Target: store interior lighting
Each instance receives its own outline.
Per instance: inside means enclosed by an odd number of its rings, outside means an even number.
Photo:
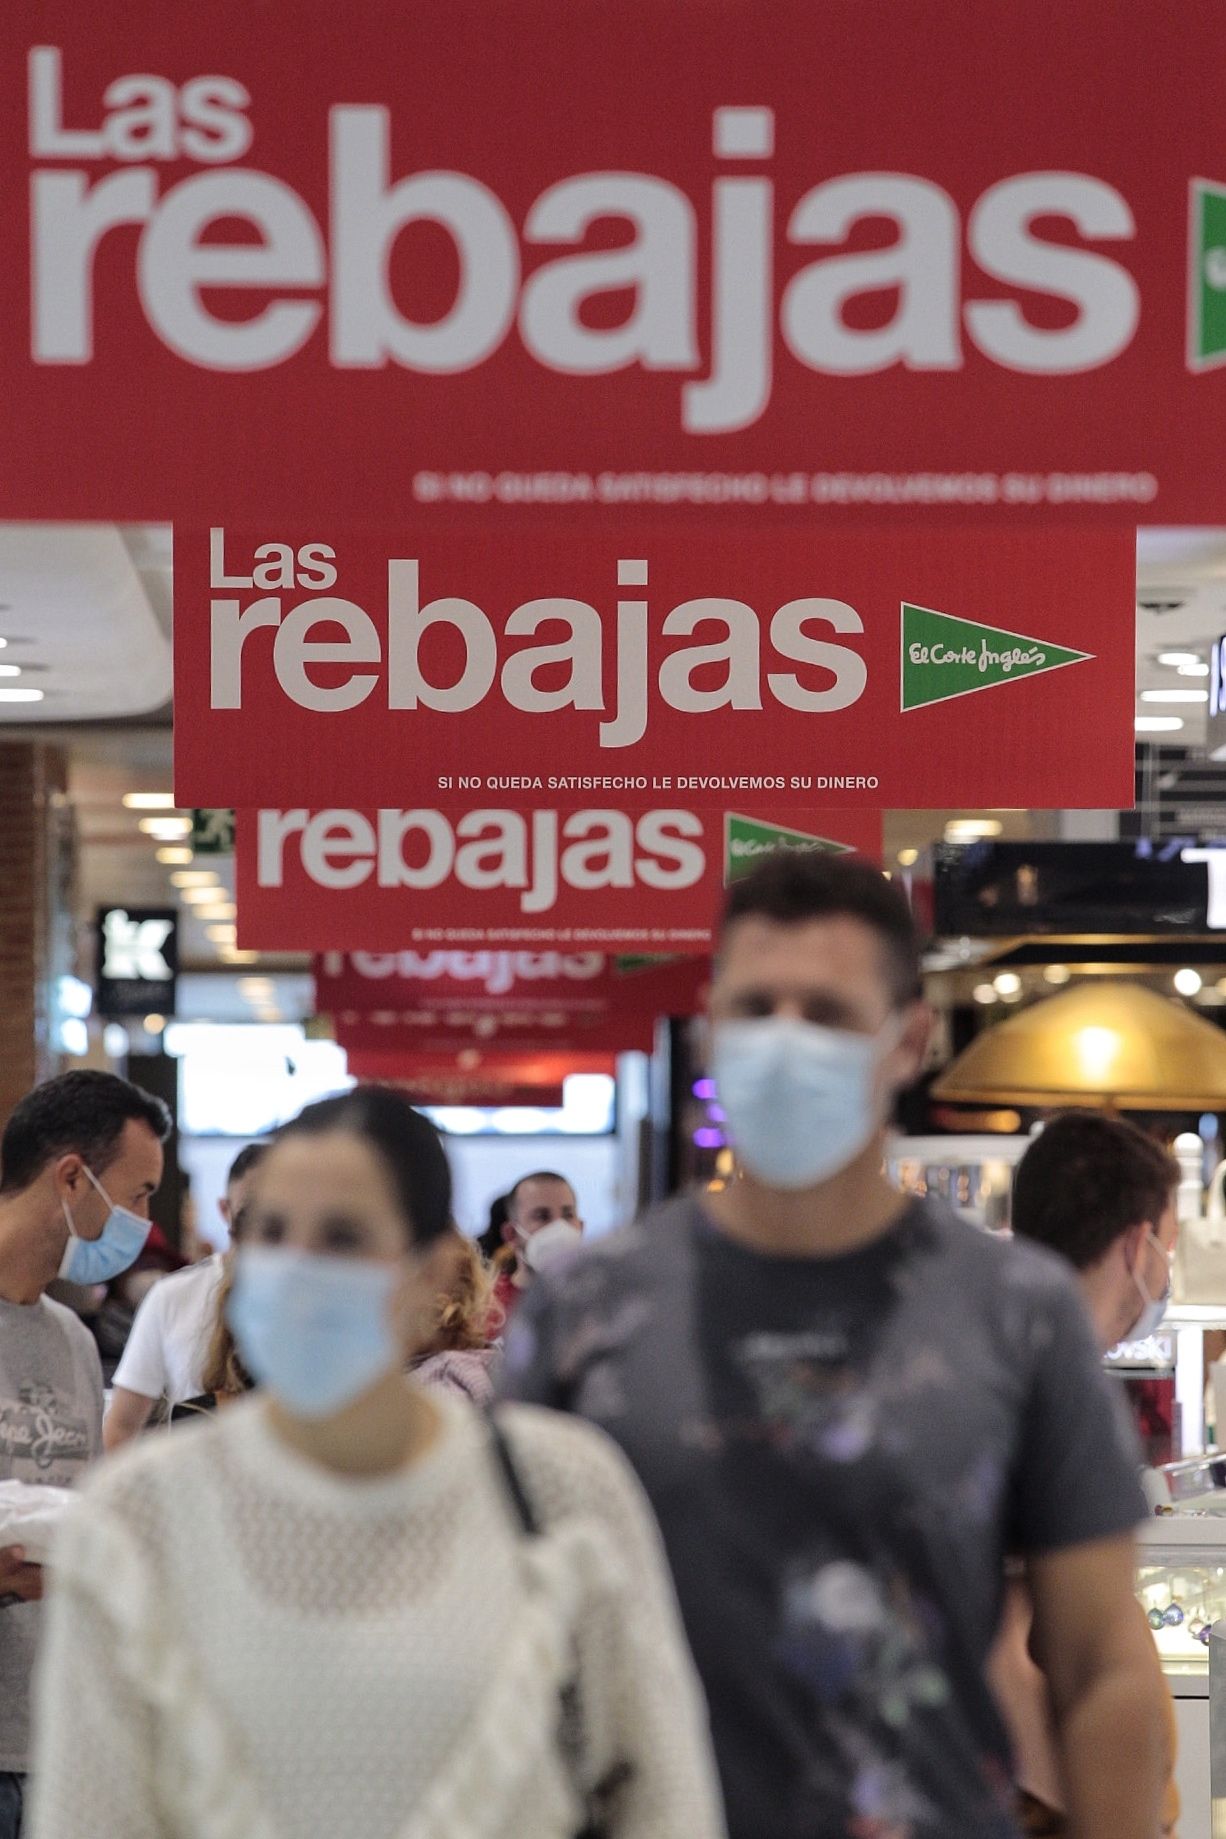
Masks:
[[[212,870],[184,869],[171,875],[170,880],[175,887],[180,888],[216,883],[218,879],[216,872]]]
[[[15,703],[27,703],[38,702],[44,699],[44,693],[41,689],[0,687],[0,702]]]
[[[177,816],[141,818],[138,826],[141,831],[161,842],[174,842],[187,838],[191,833],[192,826],[190,818]]]
[[[952,843],[993,839],[1002,835],[1004,826],[998,819],[988,818],[951,819],[945,826],[945,839]]]
[[[1186,967],[1176,972],[1173,981],[1174,987],[1178,994],[1187,997],[1193,997],[1201,991],[1203,981],[1200,975],[1194,968]]]
[[[193,859],[193,851],[188,847],[180,845],[167,845],[157,849],[154,856],[158,863],[166,866],[190,864]]]
[[[1185,724],[1180,717],[1138,716],[1134,722],[1135,733],[1170,733],[1182,730]]]
[[[152,791],[154,792],[131,792],[123,795],[122,803],[128,810],[149,811],[162,811],[173,812],[175,808],[175,798],[172,792]]]
[[[1046,967],[1043,974],[1046,981],[1050,984],[1057,987],[1063,987],[1071,981],[1072,973],[1066,965],[1053,964]]]
[[[1207,703],[1209,694],[1207,690],[1199,689],[1176,689],[1146,690],[1142,692],[1140,700],[1147,704],[1177,705]]]

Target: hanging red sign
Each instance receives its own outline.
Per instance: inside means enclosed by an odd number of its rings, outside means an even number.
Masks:
[[[616,1075],[616,1058],[612,1055],[549,1053],[524,1054],[484,1053],[467,1050],[452,1054],[427,1055],[392,1052],[349,1052],[348,1069],[356,1079],[397,1086],[413,1103],[433,1105],[561,1107],[566,1078],[578,1074]]]
[[[553,529],[477,543],[465,532],[348,532],[325,544],[285,530],[176,532],[175,790],[180,805],[266,807],[259,834],[270,863],[287,846],[317,853],[308,808],[383,805],[369,849],[394,877],[405,806],[469,805],[469,825],[506,806],[637,811],[643,852],[661,854],[658,825],[680,807],[733,805],[749,796],[792,807],[1126,807],[1133,799],[1135,556],[1131,532],[949,530],[732,532],[658,526],[627,529],[616,543]],[[364,881],[365,830],[340,878]],[[433,847],[450,850],[440,817]]]
[[[677,807],[633,815],[609,805],[577,812],[504,810],[340,810],[302,814],[305,824],[287,828],[284,812],[239,812],[236,848],[239,943],[260,950],[345,952],[357,935],[372,952],[477,950],[709,954],[724,888],[773,848],[854,850],[880,858],[881,814],[770,809],[715,811]],[[395,873],[378,837],[396,835]]]
[[[606,1023],[630,1012],[677,1015],[695,1013],[709,968],[703,959],[687,957],[658,963],[637,959],[622,961],[593,952],[483,950],[473,951],[410,950],[394,953],[328,952],[315,959],[316,1007],[346,1026],[389,1013],[420,1011],[446,1016],[457,1011],[526,1027],[547,1019],[555,1026],[573,1022]]]
[[[1147,0],[1032,0],[1026,7],[888,7],[879,0],[824,0],[818,30],[809,0],[620,0],[616,6],[518,5],[302,0],[291,11],[226,0],[192,11],[143,0],[85,8],[76,0],[8,0],[0,59],[0,346],[4,516],[149,520],[195,514],[384,517],[456,504],[485,522],[526,504],[592,520],[678,504],[733,522],[776,515],[1083,516],[1171,523],[1226,521],[1226,487],[1205,460],[1226,424],[1226,159],[1219,128],[1226,21],[1216,0],[1157,9]]]

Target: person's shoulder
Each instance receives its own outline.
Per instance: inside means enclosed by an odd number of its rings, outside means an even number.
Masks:
[[[160,1296],[162,1306],[191,1300],[197,1292],[204,1293],[220,1282],[222,1274],[221,1259],[215,1255],[162,1277],[150,1288],[149,1297]]]
[[[644,1210],[631,1221],[585,1244],[572,1255],[558,1273],[563,1287],[616,1287],[656,1276],[667,1266],[670,1255],[685,1243],[693,1227],[696,1204],[690,1196],[679,1196]],[[551,1272],[550,1285],[555,1281]]]
[[[580,1417],[529,1405],[507,1404],[499,1406],[496,1415],[521,1469],[529,1494],[547,1523],[578,1513],[605,1512],[611,1503],[638,1491],[633,1473],[622,1451],[604,1432]]]
[[[1013,1284],[1023,1288],[1067,1290],[1074,1281],[1070,1264],[1044,1247],[1008,1233],[989,1233],[966,1219],[939,1197],[929,1196],[913,1203],[912,1216],[920,1232],[940,1254],[970,1269],[985,1272],[994,1283]]]
[[[92,1335],[79,1315],[70,1307],[45,1293],[41,1299],[42,1319],[48,1333],[58,1335],[77,1345],[80,1350],[86,1352],[96,1352],[96,1345]]]
[[[189,1479],[209,1463],[226,1428],[225,1418],[244,1408],[239,1403],[223,1414],[201,1413],[198,1422],[176,1425],[173,1429],[148,1432],[110,1454],[89,1473],[79,1491],[83,1499],[104,1508],[120,1518],[147,1519],[149,1503],[158,1498],[170,1499]]]

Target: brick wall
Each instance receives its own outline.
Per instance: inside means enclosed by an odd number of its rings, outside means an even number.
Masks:
[[[42,743],[0,742],[0,1127],[16,1102],[34,1084],[55,1070],[49,1037],[48,1013],[52,893],[53,799],[64,787],[63,755]]]

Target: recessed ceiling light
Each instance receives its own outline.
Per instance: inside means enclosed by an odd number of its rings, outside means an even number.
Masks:
[[[253,964],[258,962],[261,954],[257,951],[251,950],[240,950],[232,947],[222,946],[219,950],[218,955],[222,962],[229,965],[238,965]]]
[[[0,688],[0,702],[15,703],[29,703],[44,700],[44,693],[41,689],[19,688]]]
[[[218,877],[215,870],[202,870],[195,869],[179,871],[171,875],[170,879],[173,885],[180,888],[185,887],[217,883]]]
[[[1208,664],[1198,663],[1178,666],[1177,674],[1182,677],[1195,678],[1203,678],[1209,676],[1210,668]]]
[[[1199,654],[1185,651],[1172,651],[1158,654],[1157,662],[1161,665],[1177,669],[1181,667],[1194,665],[1201,662]]]
[[[993,1004],[998,1001],[998,994],[992,983],[984,983],[975,987],[973,994],[975,1001],[985,1006]]]
[[[1067,985],[1071,980],[1072,973],[1068,967],[1060,964],[1051,964],[1044,970],[1045,981],[1055,986]]]
[[[1179,994],[1188,997],[1195,996],[1202,988],[1202,979],[1199,973],[1191,967],[1180,969],[1173,978],[1173,986]]]
[[[202,903],[212,903],[217,897],[221,890],[212,884],[196,884],[180,888],[179,892],[181,901],[189,904]]]
[[[918,860],[920,851],[910,846],[900,851],[898,855],[899,864],[905,868],[912,867]]]
[[[196,906],[195,910],[199,918],[208,921],[230,921],[236,917],[237,909],[234,903],[225,901]]]
[[[237,936],[236,927],[232,924],[211,924],[206,927],[206,934],[209,939],[219,944],[235,945]]]
[[[146,834],[165,842],[184,839],[191,834],[192,825],[190,818],[174,816],[146,817],[139,821],[139,829]]]
[[[151,1034],[160,1034],[165,1029],[166,1019],[162,1014],[153,1013],[145,1016],[143,1024],[145,1031]]]
[[[1149,690],[1141,692],[1141,701],[1148,704],[1190,704],[1207,703],[1209,691],[1196,689],[1171,689],[1169,690]]]
[[[998,994],[1004,997],[1014,996],[1020,993],[1022,989],[1022,981],[1019,975],[1013,972],[1005,972],[996,976],[994,980],[994,986]]]
[[[166,865],[189,864],[193,859],[193,853],[190,848],[183,846],[165,846],[159,848],[155,853],[157,862]]]
[[[17,665],[5,663],[0,665],[0,677],[7,678],[18,677],[21,673],[21,667]]]
[[[122,801],[125,808],[136,810],[156,811],[161,810],[173,811],[175,807],[174,795],[170,792],[132,792],[124,795]]]
[[[1182,730],[1184,726],[1183,720],[1178,717],[1140,716],[1134,720],[1134,730],[1138,733],[1169,733]]]

